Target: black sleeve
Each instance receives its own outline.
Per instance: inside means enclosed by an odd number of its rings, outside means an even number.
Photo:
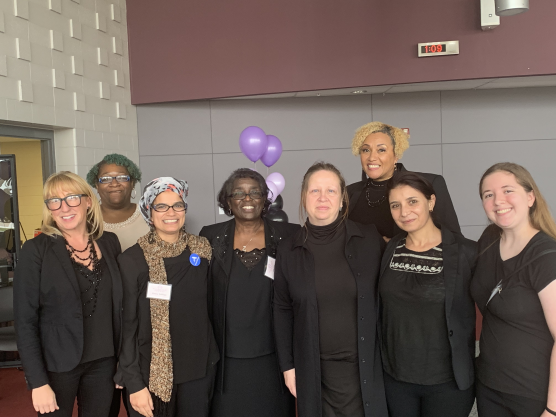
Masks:
[[[208,316],[210,321],[214,324],[214,312],[213,314],[214,298],[213,292],[214,290],[213,276],[214,258],[209,263],[208,273],[207,278],[208,285],[207,286],[207,302]],[[212,245],[209,227],[208,226],[204,226],[199,233],[199,236],[207,239],[211,245]]]
[[[529,267],[529,278],[532,288],[538,293],[540,292],[556,279],[556,253],[548,253],[543,255],[534,261]]]
[[[438,221],[442,225],[446,227],[453,232],[461,235],[461,231],[458,219],[448,190],[444,178],[438,174],[432,182],[436,198],[436,203],[434,208],[434,212]]]
[[[277,353],[280,370],[283,372],[294,368],[293,349],[293,327],[294,323],[292,299],[291,299],[288,286],[288,280],[284,273],[283,265],[284,259],[282,255],[283,250],[278,250],[275,268],[274,295],[274,303],[273,307],[274,317],[274,325]]]
[[[122,279],[124,295],[123,300],[122,346],[119,360],[119,364],[123,377],[124,383],[130,394],[140,391],[148,385],[148,382],[143,381],[139,365],[138,332],[138,307],[139,285],[138,283],[139,273],[137,266],[137,262],[129,253],[123,253],[118,258]]]
[[[19,261],[14,274],[14,312],[16,335],[18,351],[22,362],[28,387],[32,389],[43,386],[49,383],[41,345],[39,324],[40,308],[40,289],[42,258],[40,251],[33,239],[26,241],[21,250]]]

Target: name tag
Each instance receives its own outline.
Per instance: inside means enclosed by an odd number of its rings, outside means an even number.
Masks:
[[[148,284],[146,297],[154,299],[169,300],[171,299],[171,295],[172,285],[170,284],[157,284],[150,282]]]
[[[265,270],[265,276],[269,278],[274,280],[275,263],[276,261],[274,257],[268,256]]]

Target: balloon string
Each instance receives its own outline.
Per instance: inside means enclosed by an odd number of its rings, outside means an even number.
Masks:
[[[257,162],[253,162],[254,166],[253,170],[256,172],[257,172],[256,163]]]
[[[267,177],[269,174],[269,167],[267,167]]]

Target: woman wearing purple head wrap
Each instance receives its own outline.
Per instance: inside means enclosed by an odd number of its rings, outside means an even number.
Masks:
[[[159,417],[174,416],[179,417],[208,416],[210,400],[212,394],[216,363],[219,357],[208,313],[207,297],[208,267],[211,256],[211,247],[206,239],[186,232],[184,227],[187,204],[188,186],[186,182],[172,177],[160,177],[148,183],[139,204],[141,212],[151,231],[119,257],[124,285],[123,320],[124,324],[122,351],[120,357],[121,376],[116,382],[125,385],[129,394],[130,413],[131,417]]]

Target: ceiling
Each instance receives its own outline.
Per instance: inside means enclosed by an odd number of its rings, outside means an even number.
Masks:
[[[360,87],[355,87],[338,89],[283,93],[239,97],[225,98],[228,99],[250,99],[273,98],[307,97],[324,96],[340,96],[391,93],[402,93],[432,91],[459,90],[482,89],[515,88],[536,87],[551,87],[556,86],[556,75],[547,75],[545,76],[511,77],[507,78],[480,79],[449,81],[428,82],[422,83]]]

